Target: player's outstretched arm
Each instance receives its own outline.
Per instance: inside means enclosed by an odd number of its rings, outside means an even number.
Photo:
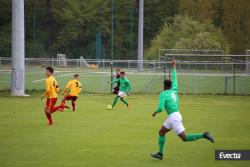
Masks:
[[[155,114],[161,113],[159,112],[163,111],[165,106],[164,107],[165,102],[164,93],[162,92],[159,97],[159,103],[157,109],[152,115],[153,117],[157,115]]]
[[[174,58],[172,61],[172,89],[178,91],[178,83],[177,79],[176,66],[176,61]]]
[[[116,79],[111,82],[112,83],[117,83],[121,80],[120,79]]]

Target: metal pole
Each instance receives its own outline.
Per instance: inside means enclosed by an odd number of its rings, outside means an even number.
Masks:
[[[139,19],[138,26],[138,69],[139,71],[143,71],[143,26],[144,14],[143,10],[144,6],[144,0],[139,0],[139,17],[138,21]]]
[[[29,56],[35,57],[34,54],[34,52],[35,48],[34,48],[36,40],[36,9],[34,6],[33,13],[33,42],[31,50],[31,55]]]
[[[99,34],[100,40],[99,38],[100,47],[99,45],[100,49],[100,52],[99,59],[102,59],[102,23],[100,23],[100,28],[99,32],[100,30]]]
[[[113,0],[109,0],[111,1],[111,63],[110,61],[111,69],[111,93],[113,89],[113,82],[112,84],[113,78],[113,42],[114,44],[113,37],[113,18],[114,12],[113,14],[114,11]]]
[[[235,71],[235,61],[233,61],[233,87],[234,95],[236,95],[236,91],[235,88],[236,90],[235,83],[236,76]]]
[[[24,44],[25,40],[24,29],[24,0],[12,0],[12,59],[11,80],[11,95],[18,96],[25,96],[24,88],[25,86],[25,58],[24,60],[25,55],[25,51]]]
[[[224,94],[227,94],[228,87],[227,82],[228,84],[228,78],[229,77],[225,76],[224,87]]]
[[[131,8],[130,10],[130,59],[132,59],[133,55],[133,12]]]

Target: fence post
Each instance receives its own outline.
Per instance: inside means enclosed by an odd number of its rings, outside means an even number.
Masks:
[[[103,85],[102,83],[103,87],[102,85],[102,91],[105,92],[104,89],[105,80],[104,82],[105,78],[104,80],[105,76],[104,78],[105,74],[105,72],[103,75],[103,83],[102,81]],[[103,71],[105,71],[105,63],[104,59],[102,59],[103,67]]]
[[[154,60],[154,72],[156,72],[156,60]]]
[[[228,94],[227,91],[228,83],[227,85],[228,81],[228,77],[226,76],[225,75],[224,86],[224,94],[228,95],[226,94]]]
[[[112,94],[113,86],[115,84],[112,83],[113,79],[113,61],[112,59],[110,63],[111,67],[111,79],[110,77],[111,81],[111,91],[110,91]]]
[[[196,74],[192,75],[194,76],[194,94],[197,94],[197,87]]]
[[[224,70],[224,66],[223,68],[224,64],[224,60],[222,56],[222,66],[221,64],[222,73]]]
[[[242,78],[242,93],[243,91],[242,95],[245,95],[245,92],[244,94],[245,90],[245,81],[243,76]]]
[[[233,87],[234,95],[236,95],[236,84],[235,86],[236,77],[235,64],[235,62],[233,62]]]

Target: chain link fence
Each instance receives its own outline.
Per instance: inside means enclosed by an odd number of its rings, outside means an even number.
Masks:
[[[79,73],[81,77],[81,81],[85,92],[96,93],[110,93],[111,85],[106,83],[111,80],[111,77],[116,77],[111,74],[111,67],[116,68],[120,68],[127,73],[127,77],[131,80],[133,86],[132,91],[136,93],[158,93],[162,91],[164,79],[170,78],[170,60],[160,61],[156,60],[150,61],[143,61],[143,71],[138,71],[137,66],[138,62],[135,60],[100,60],[92,59],[86,60],[82,58],[80,59],[69,59],[47,58],[25,58],[25,84],[27,90],[44,90],[44,74],[46,66],[52,66],[55,70],[55,75],[61,88],[62,88],[66,85],[67,81],[73,78],[73,74]],[[250,62],[242,61],[231,61],[233,60],[232,56],[223,56],[232,59],[209,60],[193,60],[189,61],[176,57],[177,61],[177,71],[179,86],[179,92],[182,94],[225,94],[250,95],[250,75],[247,66]],[[9,58],[0,57],[0,90],[8,90],[10,87],[11,59]],[[234,59],[238,59],[235,56]]]

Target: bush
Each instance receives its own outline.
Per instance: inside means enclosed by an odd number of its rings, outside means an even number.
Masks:
[[[217,28],[207,21],[201,22],[195,20],[188,16],[184,16],[176,15],[173,24],[166,24],[158,35],[152,40],[150,48],[145,52],[145,59],[157,59],[158,50],[161,48],[168,49],[191,49],[195,50],[206,49],[221,49],[225,50],[225,54],[229,52],[229,46],[228,42],[219,28]]]

